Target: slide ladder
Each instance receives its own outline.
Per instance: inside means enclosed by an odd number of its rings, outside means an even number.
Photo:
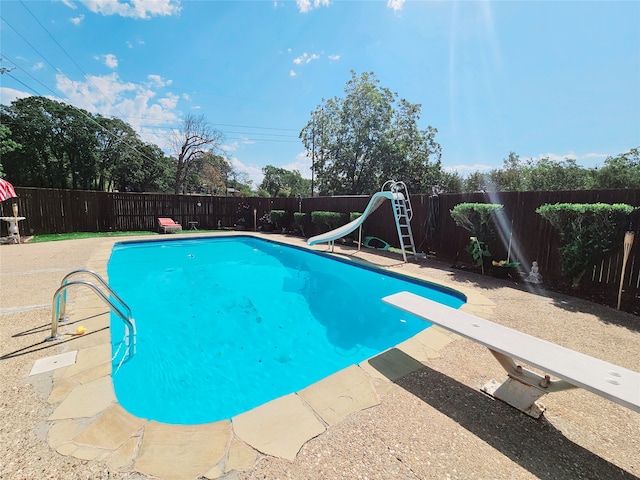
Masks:
[[[410,222],[413,216],[413,212],[410,197],[405,183],[389,180],[382,186],[382,192],[388,187],[393,194],[392,205],[398,235],[404,261],[407,262],[407,251],[410,251],[412,255],[416,256],[416,250]]]

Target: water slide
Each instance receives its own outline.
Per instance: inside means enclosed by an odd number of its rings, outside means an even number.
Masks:
[[[400,193],[396,193],[389,191],[382,191],[374,194],[370,200],[366,208],[360,217],[338,228],[323,234],[312,237],[307,240],[308,245],[313,245],[328,242],[332,242],[345,236],[357,229],[362,225],[368,216],[372,213],[386,200],[393,200],[395,195],[403,195]]]

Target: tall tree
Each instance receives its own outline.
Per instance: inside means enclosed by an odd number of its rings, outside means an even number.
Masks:
[[[622,154],[612,157],[606,159],[603,167],[596,171],[595,176],[596,188],[638,188],[640,185],[640,147],[636,147]]]
[[[176,156],[176,167],[174,189],[174,193],[185,192],[190,174],[202,167],[205,154],[210,153],[215,153],[220,149],[220,145],[223,139],[223,134],[210,126],[203,115],[197,116],[188,113],[184,118],[179,132],[174,133],[172,140],[172,144],[173,150]]]
[[[545,190],[549,191],[558,190],[580,190],[588,188],[590,174],[588,170],[578,165],[575,159],[567,159],[560,161],[551,160],[547,157],[536,161],[530,160],[527,168],[526,179],[526,190]]]
[[[5,124],[0,124],[0,177],[2,177],[4,173],[2,165],[2,155],[15,151],[17,149],[21,148],[20,144],[11,139],[11,130]]]
[[[203,165],[199,176],[200,184],[200,189],[204,192],[214,195],[220,195],[225,196],[227,193],[227,187],[229,180],[232,176],[233,168],[230,162],[224,157],[220,155],[215,155],[211,153],[206,153],[203,159]]]
[[[64,103],[41,97],[29,97],[15,101],[9,106],[0,105],[0,122],[10,127],[10,140],[21,145],[21,148],[3,152],[2,161],[5,172],[17,185],[41,187],[108,190],[113,188],[129,191],[139,191],[147,189],[166,191],[166,175],[170,173],[175,177],[171,162],[158,147],[144,144],[130,126],[121,120],[102,117]]]
[[[290,171],[282,168],[275,167],[271,165],[267,165],[262,169],[264,176],[262,183],[258,187],[268,192],[271,197],[288,197],[300,195],[305,196],[310,195],[310,180],[303,178],[297,170]]]
[[[494,191],[520,191],[524,190],[526,181],[526,166],[515,152],[511,151],[506,159],[503,160],[503,169],[492,170],[489,175],[491,188]]]
[[[16,100],[9,106],[0,105],[0,122],[10,127],[12,140],[22,145],[22,148],[4,154],[2,160],[5,173],[15,184],[23,186],[63,188],[68,188],[69,173],[60,146],[60,127],[57,120],[59,110],[63,105],[44,97],[29,97]]]
[[[397,175],[402,177],[395,180],[405,180],[414,191],[423,191],[433,179],[440,168],[440,147],[435,141],[436,130],[430,127],[420,132],[417,126],[421,106],[402,99],[398,102],[398,107],[394,108],[397,96],[385,87],[381,87],[374,73],[364,73],[359,77],[352,70],[351,79],[346,83],[344,99],[336,97],[325,101],[312,112],[311,118],[299,135],[313,160],[313,169],[318,181],[318,189],[321,194],[368,194],[377,189],[387,180]]]

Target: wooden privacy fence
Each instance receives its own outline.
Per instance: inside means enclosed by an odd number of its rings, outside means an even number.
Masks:
[[[371,196],[345,196],[305,198],[251,198],[135,193],[117,193],[29,188],[16,188],[19,215],[27,218],[19,224],[22,235],[51,233],[156,230],[157,217],[170,217],[189,229],[189,222],[197,222],[198,229],[215,229],[219,223],[225,227],[232,227],[238,220],[241,205],[248,206],[244,210],[248,228],[255,228],[254,219],[273,209],[309,213],[314,211],[363,212]],[[469,233],[455,224],[449,212],[457,203],[468,202],[499,203],[504,205],[502,220],[498,226],[498,238],[488,245],[494,259],[518,261],[523,269],[528,270],[533,261],[537,261],[544,279],[560,278],[559,237],[557,230],[535,211],[540,205],[560,203],[623,203],[640,207],[640,193],[640,189],[485,193],[429,195],[411,195],[414,214],[412,225],[417,250],[434,254],[442,260],[471,263],[465,249],[469,242]],[[583,285],[601,288],[617,297],[622,261],[622,244],[617,246],[584,277]],[[390,203],[386,202],[365,221],[362,235],[378,237],[397,247],[398,240]],[[640,305],[640,234],[637,233],[627,265],[625,281],[625,296]],[[0,216],[11,216],[12,199],[0,204]],[[0,222],[0,235],[7,235],[7,222]],[[308,222],[304,233],[311,236],[315,233]],[[638,232],[640,226],[636,224],[633,228]]]

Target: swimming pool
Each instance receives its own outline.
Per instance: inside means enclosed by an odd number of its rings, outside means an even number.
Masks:
[[[137,353],[121,365],[117,354],[124,327],[121,319],[111,316],[111,333],[114,356],[113,382],[118,402],[130,413],[136,416],[171,424],[201,424],[229,418],[273,399],[299,390],[347,366],[358,363],[411,337],[428,326],[426,322],[381,303],[382,297],[405,289],[456,308],[465,303],[465,297],[456,291],[309,250],[248,236],[232,236],[162,241],[122,242],[115,245],[108,266],[110,285],[130,306],[137,325]]]

